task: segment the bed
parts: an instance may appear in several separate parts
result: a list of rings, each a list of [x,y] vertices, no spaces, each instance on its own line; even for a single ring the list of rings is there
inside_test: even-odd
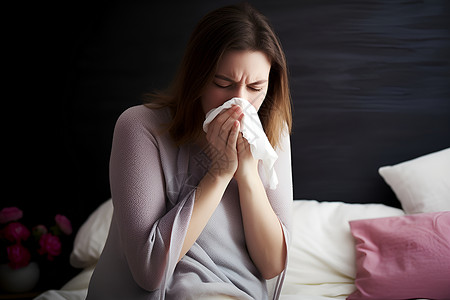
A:
[[[447,1],[398,1],[376,0],[363,3],[356,1],[287,1],[250,1],[270,19],[282,42],[288,61],[294,112],[293,134],[291,138],[294,196],[292,209],[294,224],[287,271],[280,299],[406,299],[411,298],[450,299],[450,108],[450,10]],[[69,157],[76,157],[76,191],[83,196],[76,199],[81,218],[69,262],[81,272],[59,289],[46,291],[35,299],[84,299],[89,280],[105,241],[112,212],[107,175],[112,132],[116,118],[125,108],[140,103],[139,97],[143,92],[164,87],[175,71],[184,45],[195,22],[206,12],[225,3],[218,1],[192,1],[181,5],[174,11],[169,3],[152,3],[143,1],[132,4],[117,3],[94,7],[84,15],[92,20],[79,27],[80,35],[70,71],[72,80],[67,90],[68,129],[66,133],[72,147]]]
[[[430,299],[448,299],[450,295],[449,281],[450,275],[450,204],[448,195],[450,194],[450,148],[409,161],[380,168],[380,173],[394,189],[402,202],[403,210],[382,204],[352,204],[341,202],[319,202],[315,200],[294,200],[293,205],[293,235],[285,281],[280,299],[400,299],[417,298],[428,294]],[[90,278],[105,243],[113,211],[112,200],[110,199],[100,205],[89,217],[77,233],[71,257],[71,265],[83,270],[59,290],[48,291],[35,299],[85,299]],[[414,283],[416,290],[411,288]]]

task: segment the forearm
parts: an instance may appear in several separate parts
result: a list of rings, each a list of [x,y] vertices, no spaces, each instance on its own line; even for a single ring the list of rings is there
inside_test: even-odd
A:
[[[280,222],[273,209],[268,199],[263,185],[257,172],[255,176],[247,176],[245,180],[238,181],[239,187],[240,202],[246,241],[249,252],[255,264],[265,278],[270,279],[281,273],[284,268],[287,254],[287,250],[283,232]]]
[[[238,161],[237,159],[236,142],[238,137],[240,124],[239,121],[243,116],[241,107],[237,106],[220,114],[210,123],[208,131],[203,142],[207,145],[204,152],[211,158],[211,167],[198,185],[193,209],[190,221],[180,255],[179,260],[185,255],[197,239],[205,227],[221,200],[226,189],[236,170]]]
[[[229,178],[216,176],[207,173],[200,182],[196,191],[195,201],[191,217],[185,238],[179,258],[179,261],[186,254],[195,242],[205,227],[221,200],[225,190],[230,180]]]

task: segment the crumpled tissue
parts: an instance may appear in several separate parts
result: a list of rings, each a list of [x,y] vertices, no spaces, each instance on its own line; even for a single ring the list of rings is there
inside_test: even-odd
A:
[[[206,133],[208,130],[208,126],[213,119],[221,112],[232,107],[232,105],[237,105],[241,107],[244,114],[244,118],[241,122],[240,130],[250,145],[251,152],[254,158],[262,161],[263,167],[265,174],[269,180],[270,189],[275,189],[278,183],[278,179],[274,168],[274,164],[278,157],[278,156],[269,141],[264,131],[256,109],[250,102],[242,98],[232,98],[219,107],[211,110],[207,113],[203,125],[203,129]]]

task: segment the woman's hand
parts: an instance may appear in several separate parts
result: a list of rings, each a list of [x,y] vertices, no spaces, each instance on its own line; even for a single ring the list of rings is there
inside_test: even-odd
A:
[[[247,140],[243,137],[242,133],[239,133],[237,141],[238,165],[237,169],[234,176],[238,183],[248,179],[254,176],[259,176],[257,167],[258,165],[258,160],[254,159],[254,158],[251,152],[250,145]]]
[[[210,124],[206,137],[208,145],[204,151],[208,156],[211,161],[211,165],[207,173],[198,184],[191,216],[180,254],[179,261],[186,254],[195,242],[203,230],[223,197],[225,191],[237,168],[238,161],[236,144],[239,132],[240,121],[243,117],[242,110],[238,105],[220,113]]]
[[[209,128],[206,137],[208,144],[206,151],[205,151],[211,161],[211,165],[208,173],[214,176],[223,177],[231,180],[238,167],[238,159],[237,142],[239,133],[240,121],[243,117],[243,113],[240,107],[235,105],[231,108],[226,110],[218,115],[209,125]]]

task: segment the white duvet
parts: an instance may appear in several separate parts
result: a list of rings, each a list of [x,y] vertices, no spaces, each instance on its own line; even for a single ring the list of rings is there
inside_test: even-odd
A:
[[[352,220],[404,215],[402,210],[379,204],[351,204],[340,202],[319,202],[312,200],[295,200],[293,206],[293,223],[292,242],[289,251],[289,259],[286,277],[281,296],[281,300],[300,299],[316,300],[335,299],[344,299],[355,290],[354,281],[356,273],[354,243],[348,222]],[[112,214],[112,203],[110,199],[99,207],[88,219],[77,234],[70,262],[76,267],[83,268],[83,271],[72,279],[59,290],[50,290],[35,298],[39,300],[50,299],[71,299],[75,300],[85,299],[90,278],[105,242]]]

